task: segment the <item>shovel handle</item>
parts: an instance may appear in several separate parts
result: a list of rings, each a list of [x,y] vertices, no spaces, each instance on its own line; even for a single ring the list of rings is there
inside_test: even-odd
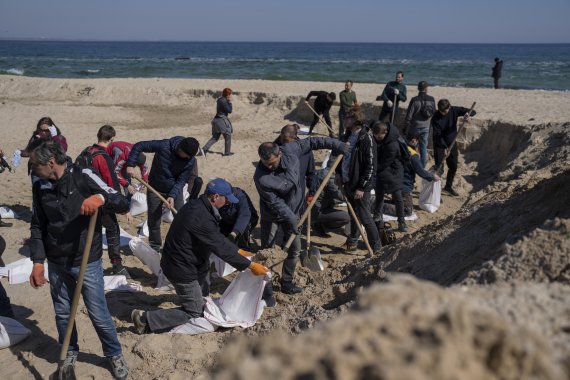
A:
[[[359,230],[363,240],[370,254],[373,255],[373,251],[370,245],[366,234],[351,204],[348,199],[346,192],[345,192],[343,188],[343,192],[346,201],[347,207],[353,219],[353,221],[357,226]]]
[[[338,136],[332,129],[323,119],[311,106],[307,100],[305,100],[305,103],[312,112],[318,117],[320,122],[324,124],[327,128],[329,132],[330,133],[334,136],[336,137]]]
[[[90,254],[97,218],[98,210],[93,214],[90,218],[85,246],[81,263],[79,274],[74,293],[68,322],[60,354],[60,361],[64,361],[67,355],[67,351],[69,347],[70,339],[75,322],[75,318],[83,283],[85,271]]]
[[[154,193],[161,201],[167,205],[168,205],[168,203],[166,199],[157,191],[152,187],[145,181],[137,176],[133,176],[133,178],[140,182],[142,184]],[[177,210],[173,206],[169,208],[173,213],[173,214],[177,214]]]
[[[391,122],[389,123],[393,124],[395,116],[396,107],[397,97],[399,95],[395,94],[394,97],[393,105],[392,109],[391,118]]]
[[[456,142],[456,140],[458,136],[463,129],[465,125],[465,120],[463,120],[461,125],[456,134],[452,142],[448,148],[448,152],[443,161],[436,167],[435,172],[435,173],[439,173],[439,172],[443,166],[444,163],[446,158],[451,154],[451,151]],[[469,111],[468,110],[468,115],[471,116],[471,114],[475,107],[476,103],[477,102],[473,102],[473,103]]]

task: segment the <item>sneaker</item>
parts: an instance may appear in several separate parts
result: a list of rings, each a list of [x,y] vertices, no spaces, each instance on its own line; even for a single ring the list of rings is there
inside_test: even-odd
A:
[[[224,153],[223,156],[231,156],[235,154],[232,152],[228,153]]]
[[[352,244],[347,242],[345,243],[344,243],[342,247],[345,252],[347,253],[351,252],[355,252],[357,249],[357,244]]]
[[[326,232],[324,228],[321,224],[314,224],[312,228],[312,232],[314,236],[317,236],[323,238],[329,238],[332,236]]]
[[[113,373],[115,379],[122,380],[127,379],[129,372],[129,368],[123,355],[122,354],[109,358],[111,365]]]
[[[302,292],[303,292],[303,288],[297,286],[291,282],[284,282],[282,283],[281,284],[281,292],[285,294],[290,294],[290,295],[294,294],[298,294]]]
[[[407,225],[405,221],[406,220],[401,220],[403,221],[398,221],[398,228],[400,232],[407,232],[408,230]]]
[[[65,379],[74,379],[76,378],[75,374],[75,370],[74,370],[78,355],[78,351],[68,351],[65,359],[62,364],[58,368],[57,372],[58,378]]]
[[[451,187],[446,186],[443,190],[448,194],[452,196],[459,196],[459,194]]]
[[[131,314],[131,319],[134,325],[135,332],[140,335],[146,333],[148,329],[148,325],[144,317],[144,310],[134,309]]]

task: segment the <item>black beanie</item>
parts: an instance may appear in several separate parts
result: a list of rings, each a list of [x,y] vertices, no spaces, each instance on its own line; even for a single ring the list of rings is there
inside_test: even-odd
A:
[[[185,153],[190,156],[190,158],[194,157],[197,153],[199,149],[199,143],[196,139],[191,137],[187,137],[182,140],[179,144],[177,148]]]
[[[331,91],[328,95],[329,97],[332,101],[336,100],[336,93],[332,92]]]

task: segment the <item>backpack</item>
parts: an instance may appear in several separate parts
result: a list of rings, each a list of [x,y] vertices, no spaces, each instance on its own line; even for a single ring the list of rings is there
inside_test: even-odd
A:
[[[400,154],[400,159],[404,164],[408,163],[411,159],[411,155],[408,149],[408,146],[406,142],[403,137],[399,136],[397,140],[399,146]]]
[[[88,168],[92,170],[98,174],[98,172],[93,166],[93,161],[94,157],[104,154],[102,150],[95,148],[95,150],[93,146],[89,146],[82,151],[76,158],[74,163],[82,169]]]
[[[431,102],[428,102],[420,101],[421,106],[419,111],[421,116],[426,119],[430,118],[434,115],[435,111],[434,107]]]

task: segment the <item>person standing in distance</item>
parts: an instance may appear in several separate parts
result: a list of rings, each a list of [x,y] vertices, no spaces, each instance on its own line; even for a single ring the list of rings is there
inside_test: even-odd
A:
[[[216,114],[211,123],[212,127],[212,136],[206,144],[204,145],[203,150],[205,154],[209,152],[209,150],[219,139],[223,135],[225,144],[223,156],[230,156],[235,154],[231,152],[231,136],[233,132],[233,127],[228,117],[229,114],[232,113],[233,107],[231,102],[232,92],[231,88],[223,88],[222,95],[217,100]]]
[[[389,121],[387,119],[392,112],[395,114],[397,112],[398,108],[400,102],[405,102],[407,99],[407,91],[406,87],[403,83],[404,77],[403,71],[398,71],[395,76],[395,80],[387,83],[382,93],[376,100],[382,100],[383,104],[378,120],[381,121]],[[395,105],[393,101],[395,96],[397,96]]]
[[[498,57],[497,56],[494,60],[495,64],[492,69],[492,75],[494,82],[494,87],[495,89],[499,89],[499,79],[500,79],[502,75],[502,71],[503,61]]]

